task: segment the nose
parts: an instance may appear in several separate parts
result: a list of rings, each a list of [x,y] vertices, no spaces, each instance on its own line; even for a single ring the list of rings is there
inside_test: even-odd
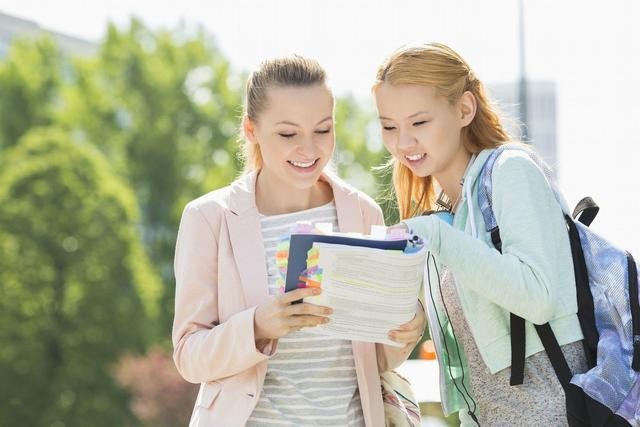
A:
[[[400,150],[408,150],[412,148],[416,143],[417,142],[413,136],[407,132],[399,131],[398,137],[397,148]]]
[[[312,137],[308,137],[301,140],[298,146],[298,151],[305,159],[310,160],[315,159],[316,154],[317,150],[314,141]]]

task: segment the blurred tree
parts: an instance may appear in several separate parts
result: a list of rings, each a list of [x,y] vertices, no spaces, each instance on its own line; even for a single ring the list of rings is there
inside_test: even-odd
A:
[[[59,103],[64,65],[64,60],[51,38],[45,37],[34,41],[22,39],[18,39],[12,43],[8,56],[0,64],[0,148],[10,146],[16,143],[22,134],[34,126],[48,125],[52,123],[52,112]]]
[[[175,368],[171,355],[171,350],[160,347],[154,347],[145,356],[125,355],[118,364],[115,373],[118,383],[132,393],[132,397],[130,405],[133,412],[139,420],[150,426],[161,427],[188,426],[199,386],[184,381]]]
[[[109,157],[119,173],[128,179],[133,186],[143,215],[144,239],[151,257],[165,284],[162,325],[168,332],[172,320],[174,287],[172,266],[176,233],[182,209],[188,200],[226,184],[236,176],[239,164],[235,154],[242,85],[238,75],[231,73],[229,64],[202,30],[151,31],[134,18],[127,29],[121,30],[110,24],[97,58],[76,61],[76,78],[65,90],[65,106],[58,120],[79,136],[93,142]]]
[[[136,420],[127,408],[128,394],[119,388],[112,377],[112,366],[123,351],[141,352],[160,336],[157,323],[160,283],[150,266],[140,241],[138,209],[134,194],[111,170],[103,156],[94,147],[73,142],[67,133],[51,128],[40,128],[28,132],[15,147],[4,152],[0,162],[0,305],[0,379],[0,425],[93,426],[132,425]]]

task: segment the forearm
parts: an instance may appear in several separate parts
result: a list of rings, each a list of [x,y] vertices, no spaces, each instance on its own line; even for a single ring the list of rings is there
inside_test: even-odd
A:
[[[255,307],[234,314],[226,321],[212,328],[194,328],[190,331],[186,327],[174,347],[174,360],[178,370],[185,380],[195,383],[207,382],[234,375],[246,370],[267,359],[274,354],[277,344],[277,340],[260,340],[256,341],[254,333],[254,317]]]
[[[438,261],[447,266],[455,275],[459,282],[509,311],[534,323],[541,324],[551,320],[554,306],[554,296],[547,270],[544,266],[531,265],[535,260],[524,261],[517,253],[501,253],[483,241],[467,234],[432,216],[424,216],[405,221],[416,233],[428,241],[429,248]]]

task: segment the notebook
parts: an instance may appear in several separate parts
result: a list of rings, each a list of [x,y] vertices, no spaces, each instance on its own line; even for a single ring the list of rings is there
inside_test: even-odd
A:
[[[336,234],[292,234],[290,239],[286,278],[285,293],[299,288],[300,282],[299,277],[307,267],[307,257],[308,251],[312,248],[314,243],[326,243],[389,250],[405,250],[410,241],[406,240],[382,240]]]

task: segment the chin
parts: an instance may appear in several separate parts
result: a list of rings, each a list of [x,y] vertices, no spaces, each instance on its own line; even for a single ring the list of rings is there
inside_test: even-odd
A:
[[[417,168],[412,167],[408,165],[404,164],[415,176],[422,178],[429,176],[433,174],[433,168],[429,167],[422,166]]]

